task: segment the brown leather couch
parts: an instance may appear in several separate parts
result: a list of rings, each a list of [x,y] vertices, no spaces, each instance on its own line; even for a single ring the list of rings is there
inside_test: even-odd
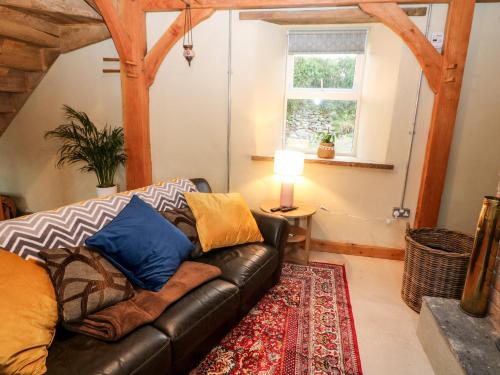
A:
[[[183,374],[188,372],[251,308],[271,286],[279,280],[283,261],[284,249],[289,228],[286,220],[276,216],[253,212],[265,243],[239,245],[210,252],[197,260],[218,266],[222,271],[222,276],[199,287],[165,310],[163,314],[152,324],[141,327],[118,342],[108,343],[86,336],[69,332],[59,327],[55,339],[49,350],[49,355],[47,360],[48,374],[74,375],[81,374],[145,374],[149,375],[164,374]],[[192,179],[200,192],[212,192],[208,182],[203,179]]]

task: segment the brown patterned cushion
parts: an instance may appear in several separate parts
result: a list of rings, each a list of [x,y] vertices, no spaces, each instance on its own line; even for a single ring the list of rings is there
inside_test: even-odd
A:
[[[133,287],[126,277],[98,252],[84,246],[44,250],[39,253],[46,262],[46,266],[51,276],[58,302],[59,313],[64,323],[78,322],[88,315],[124,300],[128,299],[134,295]]]
[[[177,208],[170,210],[160,211],[161,215],[168,220],[180,230],[184,233],[193,244],[194,248],[190,254],[191,258],[198,258],[203,254],[196,227],[196,221],[194,216],[189,206],[184,208]]]

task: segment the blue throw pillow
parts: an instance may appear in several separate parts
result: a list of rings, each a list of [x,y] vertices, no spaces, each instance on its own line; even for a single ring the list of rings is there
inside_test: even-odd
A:
[[[85,241],[86,246],[98,249],[104,256],[127,276],[131,282],[143,289],[158,291],[174,273],[179,266],[188,256],[193,249],[193,244],[182,232],[160,215],[155,209],[134,195],[131,200],[117,216],[108,224]]]

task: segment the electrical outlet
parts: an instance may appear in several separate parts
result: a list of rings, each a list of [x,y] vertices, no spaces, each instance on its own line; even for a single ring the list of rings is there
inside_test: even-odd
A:
[[[432,31],[430,40],[432,45],[438,50],[441,50],[443,46],[444,37],[444,33],[442,32],[433,32]]]
[[[410,216],[410,209],[406,208],[394,207],[392,212],[392,216],[397,219],[399,218],[403,218],[403,219],[411,217]]]

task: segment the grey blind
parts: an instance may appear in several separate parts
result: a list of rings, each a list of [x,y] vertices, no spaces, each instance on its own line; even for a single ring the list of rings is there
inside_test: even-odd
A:
[[[339,30],[317,31],[290,31],[288,37],[288,54],[295,54],[363,54],[365,49],[367,30]]]

